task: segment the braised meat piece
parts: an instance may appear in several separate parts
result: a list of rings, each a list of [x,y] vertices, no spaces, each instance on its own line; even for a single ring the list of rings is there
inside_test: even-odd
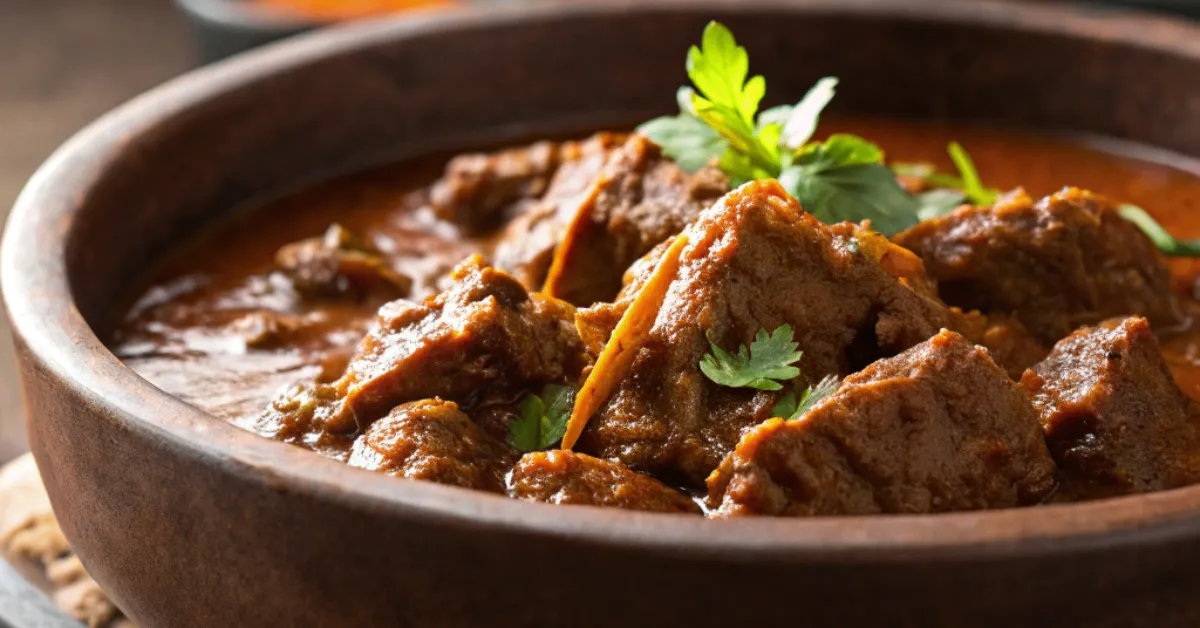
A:
[[[728,191],[728,180],[715,168],[705,168],[691,175],[663,156],[660,149],[643,136],[633,135],[619,145],[612,144],[613,135],[594,138],[583,158],[561,168],[546,194],[507,227],[496,248],[496,266],[513,272],[530,290],[545,288],[547,293],[583,306],[613,298],[620,288],[623,271],[659,243],[681,231],[698,213]]]
[[[487,435],[461,411],[455,403],[438,399],[427,399],[399,405],[386,416],[375,422],[354,441],[348,463],[353,466],[401,477],[423,480],[493,492],[505,492],[505,476],[514,464],[516,456],[507,446]]]
[[[1200,482],[1200,409],[1180,390],[1164,362],[1147,319],[1132,316],[1081,329],[1060,341],[1047,359],[1025,374],[1020,383],[1029,393],[1041,419],[1050,450],[1061,469],[1063,499],[1094,498],[1166,489]]]
[[[987,348],[993,360],[1008,372],[1009,376],[1014,380],[1019,380],[1026,369],[1030,368],[1045,358],[1049,352],[1048,348],[1035,338],[1018,320],[1003,314],[984,315],[977,311],[964,312],[958,308],[950,308],[950,321],[949,328],[961,334],[973,343]]]
[[[526,454],[513,468],[509,481],[509,495],[516,498],[549,503],[605,506],[635,510],[700,514],[700,508],[685,495],[648,476],[637,473],[619,463],[568,451],[556,450]]]
[[[886,271],[877,260],[800,209],[775,181],[759,181],[742,186],[705,211],[683,233],[686,242],[678,259],[678,269],[666,287],[657,316],[634,355],[627,372],[603,375],[619,380],[582,435],[579,450],[601,457],[618,459],[633,468],[699,485],[736,443],[743,428],[765,421],[780,393],[719,386],[707,378],[697,366],[713,342],[729,351],[752,342],[759,330],[772,330],[789,323],[804,354],[799,366],[812,381],[826,375],[851,373],[881,357],[893,355],[934,335],[948,320],[943,305],[911,290]],[[592,343],[597,332],[590,330],[583,335]],[[580,328],[595,322],[595,316],[581,321]],[[647,283],[638,295],[657,283]]]
[[[706,167],[693,174],[685,171],[663,155],[659,147],[640,135],[634,135],[612,153],[567,227],[546,283],[547,293],[578,305],[587,305],[612,299],[621,288],[623,274],[628,267],[659,244],[678,233],[702,211],[730,190],[727,178],[716,167]]]
[[[372,329],[360,344],[342,376],[332,383],[298,387],[275,402],[259,420],[258,430],[292,441],[311,431],[347,434],[366,427],[400,403],[434,397],[466,404],[486,396],[538,388],[545,383],[575,382],[588,361],[573,323],[574,308],[559,300],[528,292],[512,276],[485,265],[477,255],[461,263],[452,274],[452,286],[446,291],[419,304],[399,299],[383,306]]]
[[[747,432],[709,480],[709,505],[719,517],[762,514],[781,516],[851,515],[883,513],[925,513],[1020,506],[1041,502],[1053,489],[1055,469],[1028,398],[984,352],[954,332],[943,331],[930,340],[846,378],[839,390],[797,420],[773,419]]]
[[[1049,346],[1080,326],[1123,315],[1142,315],[1163,328],[1180,324],[1183,315],[1171,288],[1171,279],[1163,256],[1136,226],[1122,218],[1103,198],[1070,187],[1035,203],[1024,193],[1013,194],[992,207],[963,207],[949,215],[920,223],[895,237],[896,242],[923,257],[929,274],[938,282],[940,294],[947,303],[967,309],[1011,314],[1040,340]]]
[[[608,133],[600,133],[583,142],[573,144],[542,195],[529,199],[509,209],[506,214],[516,217],[509,221],[498,239],[494,254],[495,266],[513,274],[530,290],[540,290],[544,283],[555,252],[569,223],[580,207],[611,152],[621,145],[625,136]]]
[[[334,298],[348,296],[358,299],[371,297],[383,302],[408,295],[412,282],[410,278],[395,271],[379,253],[348,230],[337,224],[332,224],[323,236],[304,240],[281,247],[275,254],[276,265],[291,281],[296,291],[306,298]]]
[[[506,212],[513,204],[542,197],[561,163],[578,157],[581,143],[541,141],[525,147],[503,150],[493,153],[470,153],[459,155],[448,162],[442,177],[431,185],[430,192],[430,203],[439,217],[455,224],[469,232],[485,231],[494,227],[505,217]]]

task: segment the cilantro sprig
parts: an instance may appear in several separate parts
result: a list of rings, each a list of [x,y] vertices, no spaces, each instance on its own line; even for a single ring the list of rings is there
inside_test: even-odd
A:
[[[797,396],[797,390],[788,391],[772,408],[772,415],[790,421],[798,419],[814,407],[821,401],[836,392],[841,384],[840,379],[833,375],[829,375],[822,379],[814,386],[806,386]]]
[[[1189,257],[1200,257],[1200,240],[1179,240],[1173,236],[1152,217],[1140,207],[1130,204],[1122,204],[1118,208],[1119,215],[1138,226],[1161,251],[1168,256]]]
[[[972,159],[959,142],[951,142],[947,150],[958,172],[958,176],[937,172],[932,164],[925,163],[911,164],[897,163],[891,167],[896,174],[921,179],[934,188],[916,196],[920,207],[918,214],[921,221],[947,214],[964,203],[980,206],[994,205],[1001,194],[1000,190],[984,186]]]
[[[749,346],[742,344],[736,353],[730,353],[710,340],[711,352],[700,360],[700,369],[713,383],[734,388],[751,388],[770,391],[782,390],[784,383],[802,375],[797,365],[803,355],[794,339],[794,333],[790,325],[784,324],[771,333],[761,328]],[[796,387],[784,394],[772,408],[772,415],[791,420],[797,419],[823,399],[836,392],[841,381],[835,376],[826,376],[814,386]]]
[[[712,381],[720,385],[736,388],[744,387],[772,391],[782,389],[781,381],[791,380],[800,375],[800,369],[793,365],[802,358],[802,352],[797,350],[799,343],[793,342],[793,329],[785,323],[769,335],[765,329],[760,329],[750,346],[741,345],[736,353],[729,353],[710,340],[711,352],[703,357],[699,364],[701,371]]]
[[[658,118],[641,125],[638,130],[661,146],[666,154],[686,169],[694,171],[715,160],[734,185],[761,178],[777,178],[808,212],[826,222],[870,220],[874,229],[890,236],[916,223],[919,206],[916,199],[904,192],[883,162],[883,151],[868,141],[854,135],[836,135],[823,142],[811,141],[820,115],[836,93],[837,79],[831,77],[820,80],[799,103],[758,111],[767,86],[762,75],[750,76],[748,54],[727,28],[716,22],[709,22],[702,35],[701,44],[688,49],[686,68],[694,88],[683,87],[677,94],[681,112],[677,116]]]
[[[523,454],[550,448],[561,440],[566,430],[567,422],[570,416],[574,400],[575,390],[568,386],[549,384],[543,387],[541,394],[526,394],[519,402],[520,417],[508,423],[509,444]]]

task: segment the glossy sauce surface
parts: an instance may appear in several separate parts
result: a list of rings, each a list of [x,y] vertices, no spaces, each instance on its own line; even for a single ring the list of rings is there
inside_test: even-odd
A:
[[[392,165],[313,186],[217,225],[169,258],[149,278],[110,336],[110,346],[136,371],[168,393],[244,427],[287,385],[322,374],[337,375],[373,317],[379,302],[321,302],[318,306],[299,298],[274,271],[274,251],[286,243],[317,236],[335,222],[361,235],[414,281],[414,299],[436,292],[447,270],[471,253],[491,251],[488,240],[466,238],[454,227],[436,219],[426,205],[425,187],[439,175],[444,159]],[[846,131],[862,135],[886,149],[889,162],[930,161],[949,171],[945,145],[954,139],[966,146],[987,186],[1006,189],[1022,186],[1036,198],[1069,184],[1142,206],[1178,237],[1200,237],[1200,166],[1197,162],[1127,146],[960,125],[916,124],[870,119],[844,119],[825,125],[823,132]],[[1162,335],[1164,353],[1185,393],[1200,401],[1200,333],[1194,330]],[[1178,290],[1190,297],[1200,261],[1179,259],[1170,262]],[[256,340],[269,331],[271,317],[281,317],[302,330],[280,345],[261,344]],[[328,456],[344,457],[345,452],[327,451]]]

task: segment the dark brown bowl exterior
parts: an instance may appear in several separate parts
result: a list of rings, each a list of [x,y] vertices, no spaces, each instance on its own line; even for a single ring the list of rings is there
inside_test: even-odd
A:
[[[122,292],[170,247],[240,202],[308,180],[402,155],[645,119],[672,107],[674,88],[683,82],[683,54],[710,18],[722,19],[741,35],[775,99],[796,99],[820,75],[843,78],[838,110],[924,118],[951,118],[1100,133],[1200,156],[1200,30],[1169,22],[1054,9],[939,0],[661,1],[566,5],[438,16],[330,30],[198,71],[125,105],[71,139],[33,178],[11,217],[3,245],[0,278],[18,344],[32,445],[62,526],[89,570],[141,626],[726,626],[759,625],[852,626],[1199,625],[1200,487],[1089,504],[934,516],[712,522],[684,517],[535,504],[364,472],[236,429],[155,389],[116,360],[96,337]]]

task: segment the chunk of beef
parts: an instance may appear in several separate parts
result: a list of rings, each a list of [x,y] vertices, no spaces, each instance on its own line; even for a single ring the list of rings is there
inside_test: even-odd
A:
[[[1161,356],[1158,343],[1145,318],[1131,317],[1080,329],[1058,343],[1047,359],[1025,374],[1020,384],[1028,391],[1040,416],[1050,450],[1061,469],[1063,499],[1093,498],[1165,489],[1200,482],[1200,412],[1177,386]]]
[[[611,152],[624,142],[624,136],[607,133],[600,133],[583,142],[575,144],[575,148],[554,174],[543,194],[509,210],[506,214],[512,216],[498,239],[494,255],[496,267],[514,274],[529,290],[540,290],[545,280],[556,249],[563,237],[567,226],[583,202]]]
[[[619,145],[610,145],[613,135],[592,141],[594,148],[574,164],[564,166],[543,198],[509,224],[496,247],[496,266],[513,272],[530,290],[544,287],[549,294],[583,305],[612,299],[620,288],[623,271],[659,243],[681,231],[699,212],[729,190],[727,179],[715,168],[705,168],[691,175],[663,156],[660,149],[643,136],[633,135]]]
[[[1120,217],[1104,199],[1071,187],[1034,203],[1024,192],[1013,195],[990,208],[964,207],[948,215],[923,222],[896,236],[895,241],[921,255],[931,276],[938,282],[941,296],[947,303],[967,309],[1011,314],[1044,344],[1052,344],[1080,326],[1120,315],[1141,314],[1162,327],[1178,325],[1184,316],[1171,289],[1171,280],[1163,256],[1137,227]]]
[[[581,146],[576,142],[562,142],[541,141],[525,147],[508,149],[493,153],[470,153],[457,156],[448,163],[442,177],[430,187],[430,203],[439,217],[455,224],[469,232],[481,232],[496,226],[505,216],[507,208],[521,201],[539,198],[544,194],[553,176],[563,162],[577,157]]]
[[[258,430],[288,441],[305,438],[313,432],[343,434],[366,427],[400,403],[434,397],[469,405],[475,399],[539,387],[546,383],[575,382],[588,362],[573,323],[574,307],[559,300],[528,292],[512,276],[485,265],[478,255],[463,262],[453,271],[451,288],[421,304],[400,300],[382,306],[375,324],[361,343],[343,375],[333,383],[297,387],[272,404],[259,420]]]
[[[275,256],[276,265],[291,281],[296,291],[305,298],[334,298],[348,296],[358,299],[370,297],[384,302],[408,295],[412,282],[410,278],[395,271],[380,254],[344,227],[333,223],[322,237],[304,240],[280,247]]]
[[[633,135],[620,148],[613,151],[568,225],[545,286],[547,293],[580,305],[612,300],[621,287],[623,274],[628,267],[659,244],[678,233],[701,212],[730,190],[727,178],[716,167],[706,167],[693,174],[688,173],[663,155],[659,147],[640,135]]]
[[[657,246],[629,267],[623,275],[623,285],[613,302],[600,302],[586,308],[579,309],[576,314],[576,325],[589,355],[594,359],[598,356],[630,304],[643,288],[672,242],[668,240]]]
[[[1020,322],[1009,316],[1001,314],[986,316],[977,311],[964,312],[958,308],[950,308],[950,321],[949,328],[961,334],[974,343],[988,349],[994,361],[1007,371],[1012,379],[1019,380],[1026,369],[1038,363],[1048,355],[1049,349],[1030,334]]]
[[[354,441],[349,460],[349,465],[392,475],[493,492],[505,492],[505,477],[517,457],[507,446],[487,435],[461,411],[455,403],[438,399],[426,399],[399,405],[386,416],[374,423]]]
[[[570,504],[614,507],[635,510],[700,514],[700,508],[685,495],[648,476],[637,473],[619,463],[568,451],[557,450],[525,454],[513,468],[509,481],[509,495],[515,498],[558,504]]]
[[[1024,370],[1043,359],[1050,350],[1028,332],[1020,322],[1008,315],[995,313],[989,316],[975,310],[964,312],[961,308],[951,307],[948,311],[948,328],[962,334],[969,340],[988,349],[993,359],[1008,372],[1013,379],[1019,379]],[[940,303],[936,281],[929,277],[922,259],[907,249],[889,241],[886,237],[854,223],[844,222],[829,226],[832,233],[848,238],[853,238],[864,254],[874,258],[893,276],[910,289]]]
[[[710,349],[710,340],[731,352],[752,341],[758,331],[790,324],[804,356],[799,366],[809,378],[853,372],[880,357],[891,356],[934,335],[948,320],[943,305],[909,289],[869,256],[808,214],[774,181],[760,181],[741,186],[705,212],[683,233],[688,240],[646,340],[637,349],[631,365],[581,436],[580,450],[602,457],[619,459],[633,468],[700,484],[737,441],[743,428],[766,420],[779,393],[722,387],[705,378],[697,364]],[[580,321],[581,329],[596,320],[594,316]],[[594,338],[594,329],[583,336]]]
[[[1029,400],[984,351],[953,332],[943,331],[930,340],[846,378],[839,390],[796,421],[773,419],[747,432],[709,480],[709,503],[719,517],[761,514],[783,516],[847,515],[886,513],[924,513],[1019,506],[1040,502],[1053,490],[1055,468]]]

